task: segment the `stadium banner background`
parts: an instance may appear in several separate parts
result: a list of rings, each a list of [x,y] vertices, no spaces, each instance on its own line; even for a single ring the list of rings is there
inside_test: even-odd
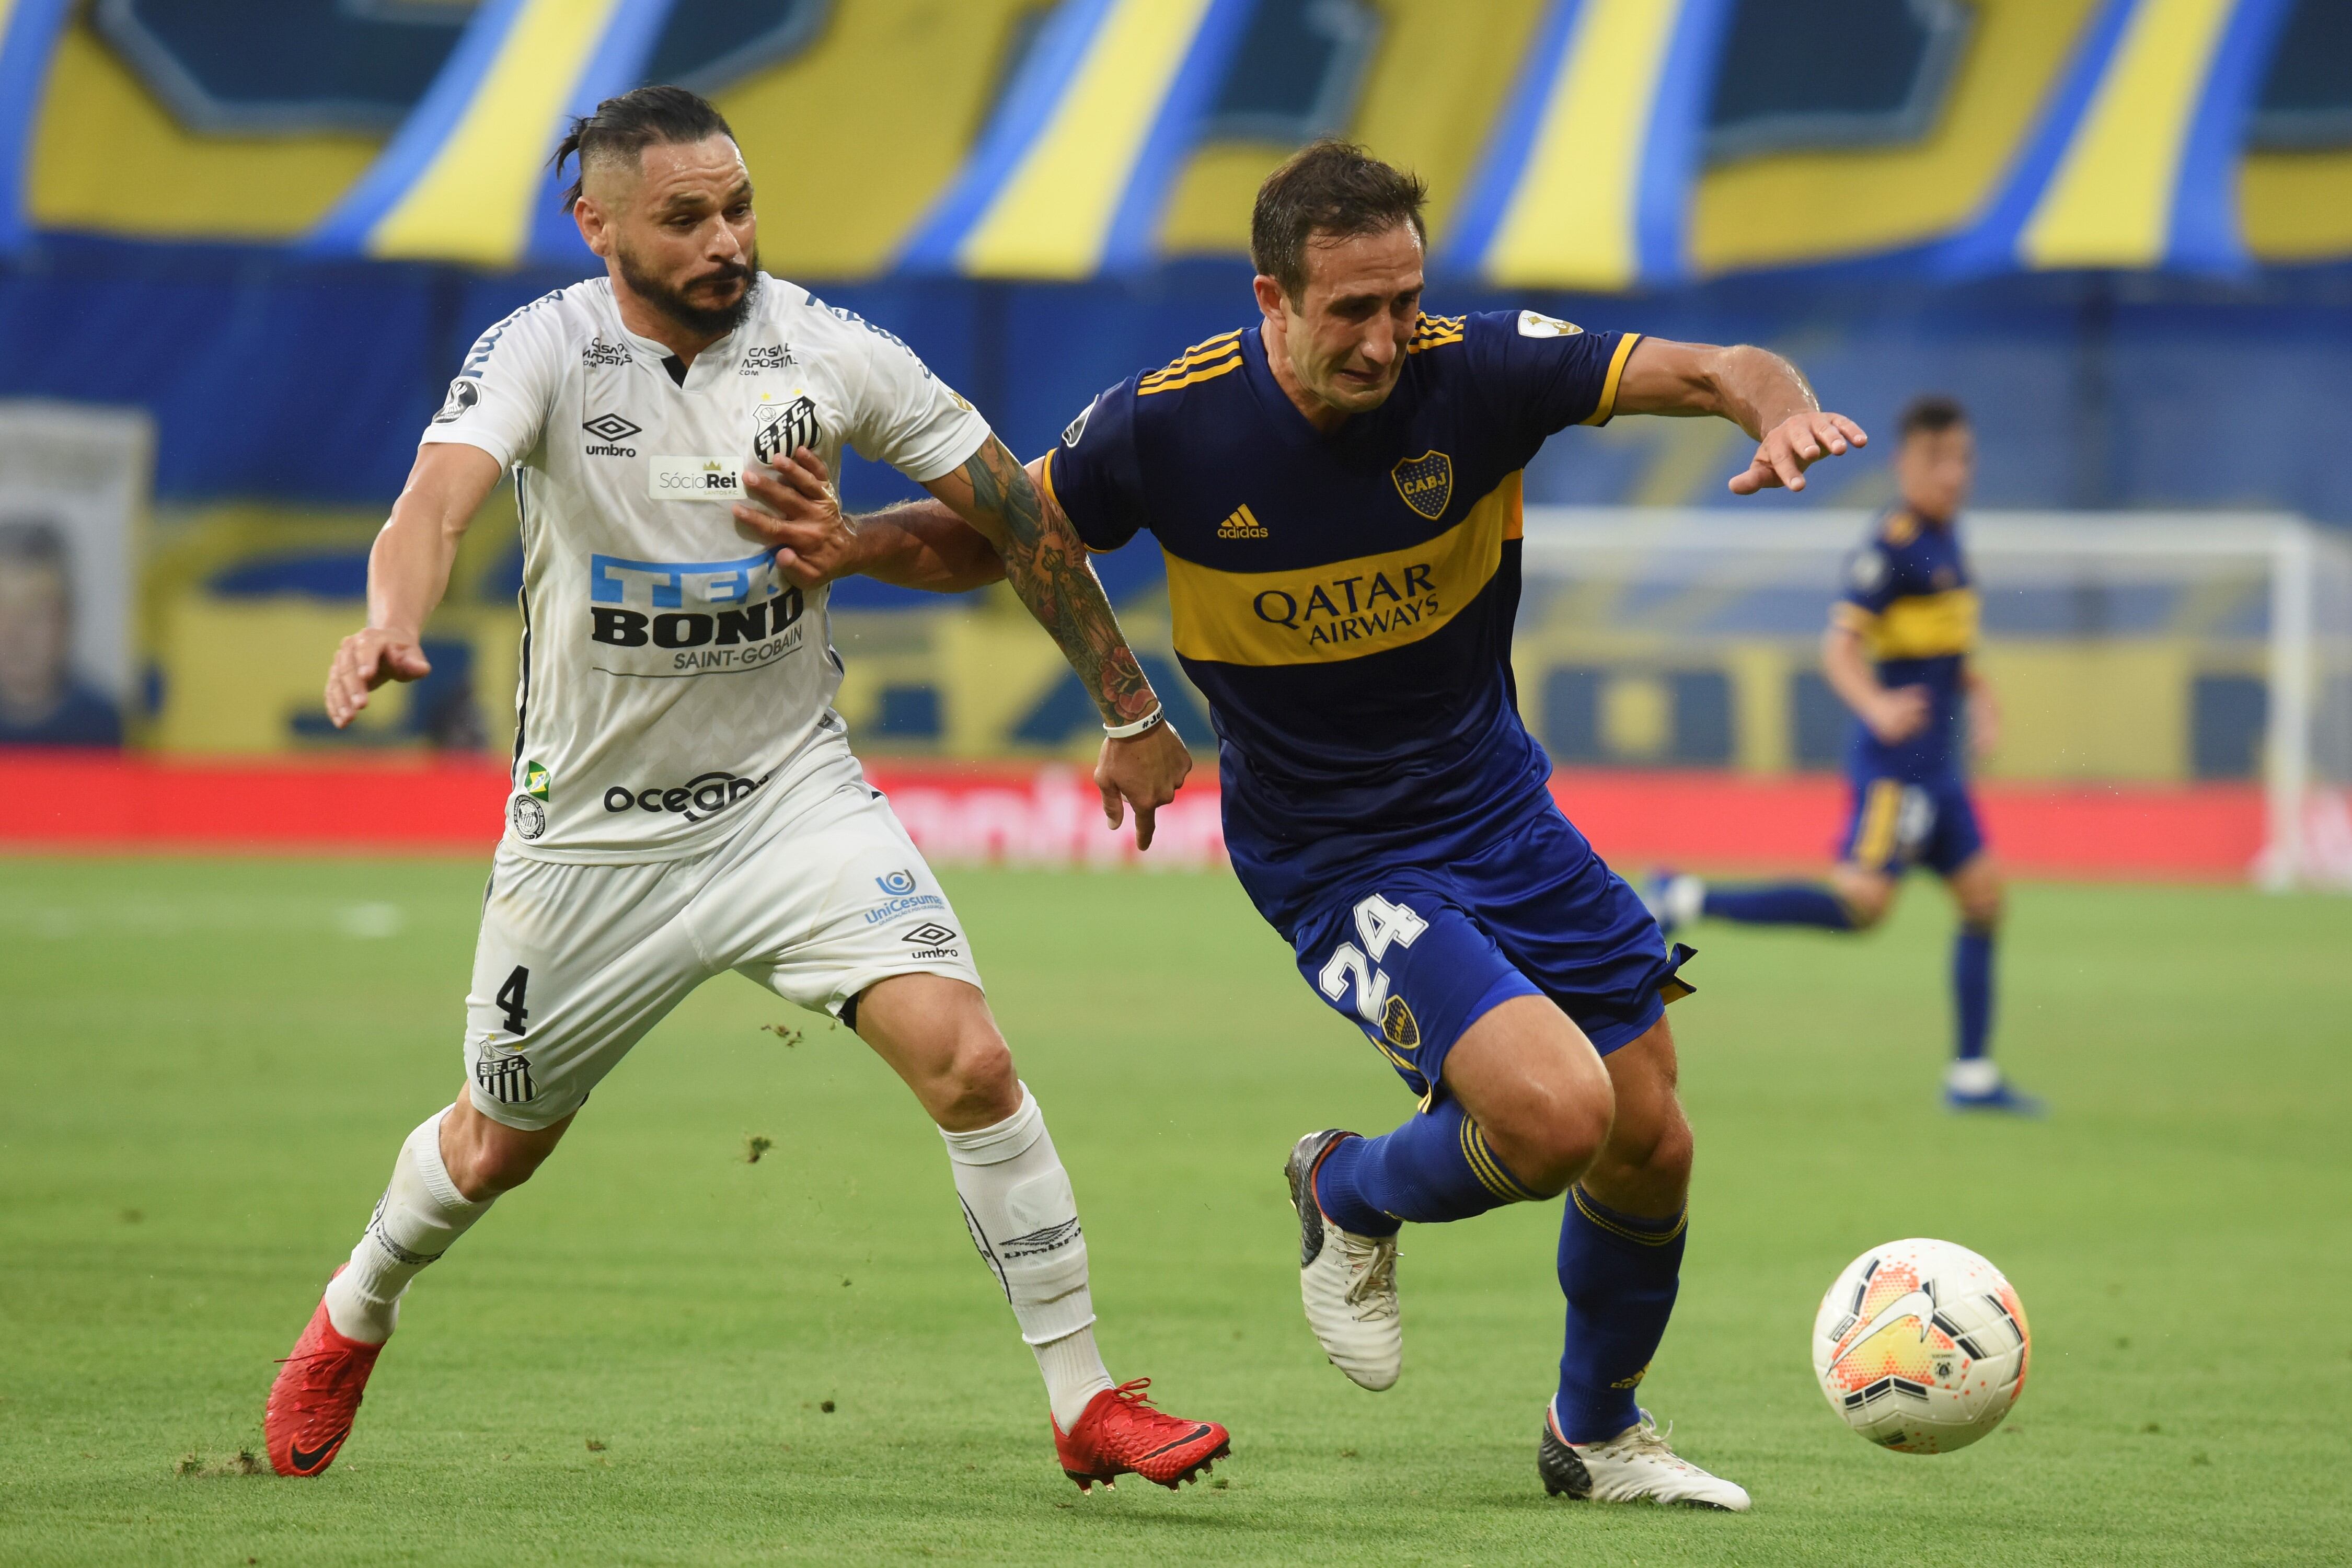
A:
[[[497,839],[509,784],[505,771],[476,760],[169,761],[99,752],[0,751],[0,850],[11,853],[208,853],[484,854]],[[1138,856],[1129,832],[1108,829],[1088,772],[1065,763],[943,763],[882,759],[867,768],[924,853],[940,863],[1201,870],[1224,863],[1218,792],[1213,779],[1193,783],[1159,816],[1155,848]],[[2013,871],[2024,876],[2229,882],[2245,879],[2265,840],[2261,786],[2228,783],[2174,785],[1987,784],[1980,796],[1991,844]],[[1819,773],[1760,780],[1706,771],[1578,769],[1554,774],[1553,795],[1606,857],[1630,876],[1659,861],[1727,870],[1818,867],[1826,858],[1844,805],[1843,781]],[[2314,823],[2352,870],[2352,813],[2330,795]]]

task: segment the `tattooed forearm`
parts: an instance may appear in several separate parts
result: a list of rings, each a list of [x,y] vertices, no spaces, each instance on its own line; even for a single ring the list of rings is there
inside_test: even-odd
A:
[[[971,488],[971,510],[967,519],[994,543],[1004,560],[1006,578],[1028,609],[1057,643],[1109,724],[1132,721],[1150,712],[1157,700],[1125,638],[1072,525],[1039,491],[1027,471],[993,437],[965,464],[962,473]]]

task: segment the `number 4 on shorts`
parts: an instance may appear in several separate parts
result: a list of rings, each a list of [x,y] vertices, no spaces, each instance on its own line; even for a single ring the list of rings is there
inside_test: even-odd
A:
[[[525,1022],[528,1016],[526,1002],[530,973],[527,966],[518,965],[513,970],[497,994],[495,1000],[505,1013],[505,1026],[508,1032],[520,1036],[525,1033]]]

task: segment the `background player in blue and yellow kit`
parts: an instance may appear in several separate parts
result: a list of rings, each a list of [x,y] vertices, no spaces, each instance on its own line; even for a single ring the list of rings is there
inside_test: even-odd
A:
[[[1998,717],[1990,691],[1969,663],[1979,623],[1979,599],[1958,531],[1958,516],[1973,485],[1977,448],[1965,412],[1948,396],[1917,398],[1905,412],[1895,465],[1900,497],[1853,558],[1823,644],[1823,673],[1855,716],[1846,763],[1853,795],[1838,862],[1827,882],[1713,888],[1690,876],[1664,877],[1653,889],[1652,902],[1667,931],[1703,916],[1746,923],[1805,925],[1843,932],[1869,929],[1886,916],[1906,871],[1922,866],[1944,878],[1960,913],[1952,966],[1957,1044],[1944,1089],[1949,1107],[2038,1114],[2041,1102],[2008,1086],[1990,1056],[1994,949],[2004,900],[2001,877],[1984,838],[1968,786],[1966,751],[1991,746]]]
[[[1551,801],[1549,761],[1520,721],[1508,655],[1520,586],[1520,471],[1551,434],[1625,413],[1710,415],[1736,421],[1761,444],[1734,491],[1802,486],[1805,468],[1865,439],[1853,422],[1822,412],[1801,375],[1776,355],[1586,330],[1529,310],[1445,318],[1422,313],[1424,186],[1352,146],[1322,142],[1268,176],[1252,216],[1259,318],[1106,391],[1071,422],[1055,449],[1030,465],[1040,510],[1026,530],[1108,551],[1148,530],[1166,555],[1174,647],[1216,723],[1227,847],[1239,879],[1318,995],[1358,1026],[1421,1100],[1415,1115],[1378,1138],[1331,1129],[1299,1140],[1287,1168],[1302,1226],[1302,1290],[1311,1328],[1331,1360],[1364,1387],[1389,1387],[1402,1365],[1395,1237],[1402,1222],[1443,1222],[1568,1192],[1556,1262],[1568,1311],[1558,1392],[1545,1413],[1538,1461],[1548,1489],[1569,1496],[1746,1509],[1748,1494],[1676,1457],[1634,1399],[1677,1295],[1693,1139],[1675,1093],[1676,1056],[1663,1006],[1687,989],[1654,920]],[[835,575],[919,535],[930,551],[962,526],[935,504],[897,509],[843,530],[823,474],[782,462],[792,486],[760,490],[805,572]]]

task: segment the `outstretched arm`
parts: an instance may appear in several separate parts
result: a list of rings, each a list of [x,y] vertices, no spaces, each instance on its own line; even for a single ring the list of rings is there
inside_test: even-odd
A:
[[[343,639],[331,666],[324,699],[327,714],[340,729],[369,703],[369,692],[388,680],[413,681],[431,672],[419,643],[425,621],[444,595],[462,536],[502,472],[498,460],[478,447],[454,442],[421,446],[408,479],[370,552],[367,593],[368,624]]]
[[[1866,433],[1851,418],[1822,411],[1810,384],[1794,365],[1778,354],[1748,344],[1725,347],[1645,337],[1635,345],[1622,374],[1615,406],[1617,413],[1720,417],[1731,421],[1760,443],[1748,469],[1729,481],[1731,491],[1743,496],[1782,485],[1793,491],[1805,489],[1804,470],[1822,459],[1867,444]]]
[[[1160,707],[1117,621],[1072,523],[1045,495],[1038,482],[993,436],[961,468],[928,483],[935,503],[917,503],[853,521],[843,517],[820,458],[805,447],[776,461],[772,475],[756,468],[746,473],[747,489],[760,506],[738,505],[737,520],[773,546],[786,572],[808,585],[856,572],[945,592],[1004,578],[1061,649],[1109,727],[1132,724]],[[1131,738],[1105,740],[1096,775],[1108,821],[1118,826],[1127,804],[1135,808],[1139,848],[1150,847],[1157,808],[1171,800],[1191,769],[1191,757],[1171,725],[1163,721]]]
[[[1006,580],[1060,647],[1109,726],[1131,723],[1160,705],[1119,628],[1075,528],[1064,513],[1046,500],[1040,484],[993,437],[961,468],[927,485],[930,492],[983,537],[1003,560]]]

